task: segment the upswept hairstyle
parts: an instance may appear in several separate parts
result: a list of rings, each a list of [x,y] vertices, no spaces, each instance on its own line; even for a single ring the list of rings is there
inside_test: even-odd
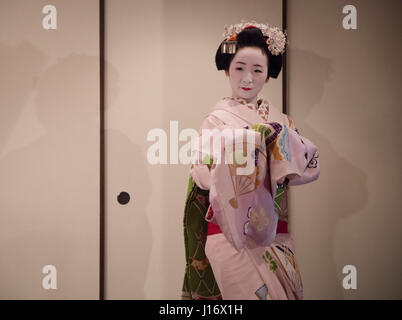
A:
[[[263,35],[260,29],[255,27],[251,27],[243,29],[237,36],[236,52],[240,49],[246,47],[257,47],[261,49],[263,53],[267,56],[268,67],[267,78],[271,77],[276,79],[281,71],[282,65],[282,54],[276,55],[272,55],[268,48],[266,41],[267,37]],[[221,53],[222,41],[218,48],[216,53],[215,60],[216,66],[218,70],[228,70],[231,62],[235,55],[236,54]]]

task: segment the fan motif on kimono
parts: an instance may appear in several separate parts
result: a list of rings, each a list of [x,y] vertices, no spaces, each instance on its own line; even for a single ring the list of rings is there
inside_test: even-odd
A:
[[[262,154],[266,160],[266,154],[260,150],[256,145],[253,145],[253,150],[251,156],[253,159],[255,167],[252,173],[248,175],[242,175],[238,174],[238,168],[245,168],[247,165],[246,159],[247,159],[245,150],[247,150],[247,143],[243,142],[244,143],[237,143],[225,147],[225,160],[229,159],[232,160],[228,165],[231,180],[233,189],[235,196],[229,200],[229,204],[234,208],[238,208],[238,197],[247,194],[256,190],[260,182],[258,178],[260,177],[260,169],[257,165],[258,156]],[[239,164],[236,160],[240,160],[244,164]],[[250,144],[248,147],[250,148]]]

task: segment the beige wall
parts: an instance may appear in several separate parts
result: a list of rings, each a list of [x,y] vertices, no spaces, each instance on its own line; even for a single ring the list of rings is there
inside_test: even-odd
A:
[[[182,222],[190,165],[178,163],[161,165],[150,165],[147,160],[147,150],[154,143],[146,141],[149,130],[160,128],[167,132],[169,147],[170,121],[178,121],[178,132],[186,128],[199,129],[201,122],[220,98],[231,94],[230,85],[223,71],[217,72],[215,65],[215,53],[222,38],[224,24],[238,23],[242,19],[254,19],[281,25],[281,1],[211,1],[164,0],[142,1],[107,0],[106,15],[106,58],[112,68],[117,72],[118,80],[109,78],[107,71],[107,91],[118,86],[118,94],[114,102],[107,98],[107,144],[107,177],[106,298],[174,299],[180,298],[185,266],[183,228]],[[281,104],[281,79],[271,80],[264,90],[263,95],[270,98],[274,104]],[[129,192],[133,199],[126,205],[121,207],[116,201],[116,195],[123,190]],[[186,142],[178,142],[180,147]]]
[[[97,0],[83,1],[76,0],[62,1],[48,1],[0,0],[0,218],[0,299],[97,299],[99,295],[99,85],[99,9]],[[48,13],[42,13],[42,9],[49,4],[55,5],[57,12],[57,29],[46,30],[42,26],[42,21]],[[50,264],[56,268],[52,273],[57,283],[55,289],[44,289],[41,282],[46,276],[41,269]]]
[[[401,217],[401,171],[399,167],[401,156],[401,137],[399,125],[402,116],[401,101],[401,68],[402,44],[400,40],[402,1],[390,1],[290,0],[288,16],[290,41],[289,62],[289,111],[301,133],[316,143],[320,151],[321,175],[318,181],[302,187],[293,187],[290,196],[291,231],[294,237],[305,288],[305,299],[402,299]],[[357,7],[357,30],[345,30],[342,26],[342,7],[351,3]],[[344,290],[342,286],[342,268],[349,264],[357,267],[357,290]]]

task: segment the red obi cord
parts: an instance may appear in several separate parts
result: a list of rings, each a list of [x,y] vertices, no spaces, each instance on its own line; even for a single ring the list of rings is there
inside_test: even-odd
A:
[[[210,222],[208,222],[208,228],[207,235],[211,235],[215,234],[222,233],[221,229],[220,228],[217,224]],[[288,233],[288,223],[284,221],[278,221],[276,233]],[[207,212],[206,217],[207,221],[212,219],[214,214],[212,206],[210,205]]]
[[[210,222],[208,224],[208,230],[207,235],[211,235],[215,234],[222,233],[221,229],[220,228],[217,224]],[[278,223],[276,233],[288,233],[288,223],[284,221],[278,221]]]

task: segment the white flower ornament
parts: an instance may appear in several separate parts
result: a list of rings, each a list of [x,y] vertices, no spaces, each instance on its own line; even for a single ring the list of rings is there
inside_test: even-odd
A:
[[[282,32],[279,28],[275,27],[268,24],[260,24],[253,20],[248,22],[246,20],[242,20],[241,23],[233,25],[224,25],[224,33],[222,34],[226,41],[231,41],[236,40],[238,34],[245,28],[249,26],[253,26],[259,28],[264,36],[267,37],[266,43],[271,54],[276,56],[285,52],[285,46],[290,43],[288,42],[286,32]]]

